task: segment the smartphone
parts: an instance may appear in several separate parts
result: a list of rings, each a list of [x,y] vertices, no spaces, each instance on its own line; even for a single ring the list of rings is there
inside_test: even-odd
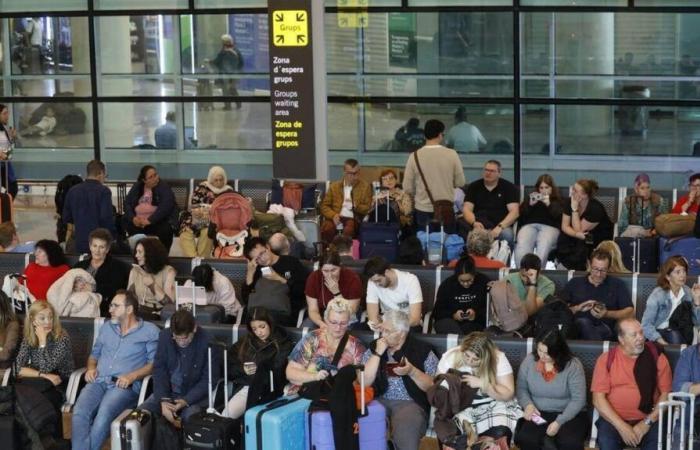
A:
[[[586,245],[593,245],[594,243],[594,239],[592,234],[590,233],[585,233],[585,237],[584,242]]]
[[[255,362],[245,362],[243,363],[244,369],[251,369],[256,366]]]
[[[395,372],[395,368],[399,366],[400,364],[396,362],[387,362],[386,365],[386,371],[388,376],[398,376]]]
[[[543,196],[541,193],[537,192],[532,192],[530,195],[531,201],[534,202],[541,201],[543,197]]]
[[[174,403],[173,399],[168,397],[165,397],[160,399],[161,403]]]
[[[264,267],[262,267],[261,270],[262,275],[265,276],[269,275],[272,273],[272,269],[270,267],[266,266]]]
[[[542,425],[547,423],[547,421],[537,414],[533,414],[531,417],[532,421],[533,422],[538,425]]]
[[[464,311],[462,312],[461,313],[461,318],[464,319],[468,319],[469,317],[469,313]]]

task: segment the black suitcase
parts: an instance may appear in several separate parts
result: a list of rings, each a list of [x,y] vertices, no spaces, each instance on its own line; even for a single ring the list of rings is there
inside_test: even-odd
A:
[[[659,261],[658,246],[658,238],[640,238],[618,237],[613,240],[619,245],[622,256],[622,260],[625,266],[633,272],[650,273],[654,273],[658,272]]]
[[[208,350],[208,373],[209,406],[206,411],[192,415],[184,425],[183,430],[184,443],[183,448],[187,450],[194,450],[204,448],[223,450],[233,450],[235,443],[234,439],[241,434],[236,431],[236,427],[240,426],[240,422],[227,417],[228,413],[227,405],[228,401],[228,388],[226,380],[228,380],[227,361],[227,347],[223,344],[211,344]],[[212,378],[211,356],[212,346],[219,348],[223,347],[224,355],[224,383],[224,412],[225,416],[218,415],[213,407]]]
[[[12,196],[9,192],[9,160],[3,164],[4,170],[4,178],[5,184],[0,191],[0,223],[8,222],[13,220],[13,200]]]
[[[376,201],[373,222],[365,222],[361,223],[359,231],[360,251],[360,258],[365,259],[377,256],[382,256],[388,261],[394,263],[398,258],[399,242],[400,224],[397,222],[381,222],[379,209]],[[387,208],[386,217],[390,217],[390,202],[386,202]],[[375,194],[379,191],[375,185],[375,187]]]

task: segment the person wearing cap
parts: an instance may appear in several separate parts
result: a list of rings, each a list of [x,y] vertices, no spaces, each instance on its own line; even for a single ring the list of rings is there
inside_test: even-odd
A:
[[[675,214],[697,214],[700,207],[700,173],[695,173],[689,177],[689,194],[680,197],[675,204],[671,212]]]
[[[623,237],[629,237],[636,238],[651,237],[655,235],[654,222],[655,218],[660,214],[664,214],[668,212],[668,204],[666,200],[658,194],[652,191],[648,174],[644,173],[639,173],[635,179],[634,184],[634,193],[626,197],[623,203],[618,222],[619,233]]]

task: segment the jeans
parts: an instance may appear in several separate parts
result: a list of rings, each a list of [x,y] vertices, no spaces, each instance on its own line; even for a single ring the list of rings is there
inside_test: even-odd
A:
[[[579,333],[579,338],[585,340],[597,340],[601,341],[608,340],[614,340],[615,336],[613,332],[607,324],[601,321],[594,321],[587,317],[577,317],[574,321]]]
[[[515,240],[514,230],[512,226],[509,227],[505,228],[504,228],[498,236],[497,239],[500,240],[506,240],[508,243],[511,250],[513,249],[514,240]]]
[[[514,252],[516,266],[519,266],[520,261],[525,254],[534,253],[541,259],[541,268],[544,270],[550,253],[556,246],[560,230],[554,227],[548,225],[536,223],[530,223],[520,228],[518,232],[516,246]]]
[[[118,388],[114,383],[100,382],[96,381],[85,386],[79,396],[75,406],[72,421],[72,450],[100,450],[103,443],[109,436],[111,422],[125,409],[135,407],[138,399],[138,392],[134,390],[133,386],[127,389]]]
[[[670,327],[666,329],[661,329],[657,330],[660,334],[664,340],[665,340],[670,344],[677,345],[686,344],[685,340],[682,335],[678,330],[671,329]]]
[[[156,396],[152,395],[140,405],[139,404],[139,408],[148,410],[155,417],[159,417],[161,413],[160,399],[154,398]],[[196,404],[184,408],[179,411],[179,414],[183,422],[187,422],[191,416],[199,412],[201,412],[202,408],[200,405]],[[180,397],[175,396],[176,399]]]
[[[611,424],[602,418],[599,418],[596,424],[598,432],[597,442],[599,450],[621,450],[628,447],[622,439],[616,428]],[[658,421],[653,424],[649,430],[644,436],[639,446],[640,450],[657,450],[658,425]]]

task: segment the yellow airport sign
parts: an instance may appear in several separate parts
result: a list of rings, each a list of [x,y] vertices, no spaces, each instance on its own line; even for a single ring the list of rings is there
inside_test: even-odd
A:
[[[272,12],[273,30],[273,45],[277,47],[300,46],[305,46],[308,44],[309,28],[307,11],[303,10],[277,10]]]
[[[341,28],[367,28],[369,20],[369,15],[367,12],[355,13],[344,13],[341,12],[337,13],[338,25]]]

